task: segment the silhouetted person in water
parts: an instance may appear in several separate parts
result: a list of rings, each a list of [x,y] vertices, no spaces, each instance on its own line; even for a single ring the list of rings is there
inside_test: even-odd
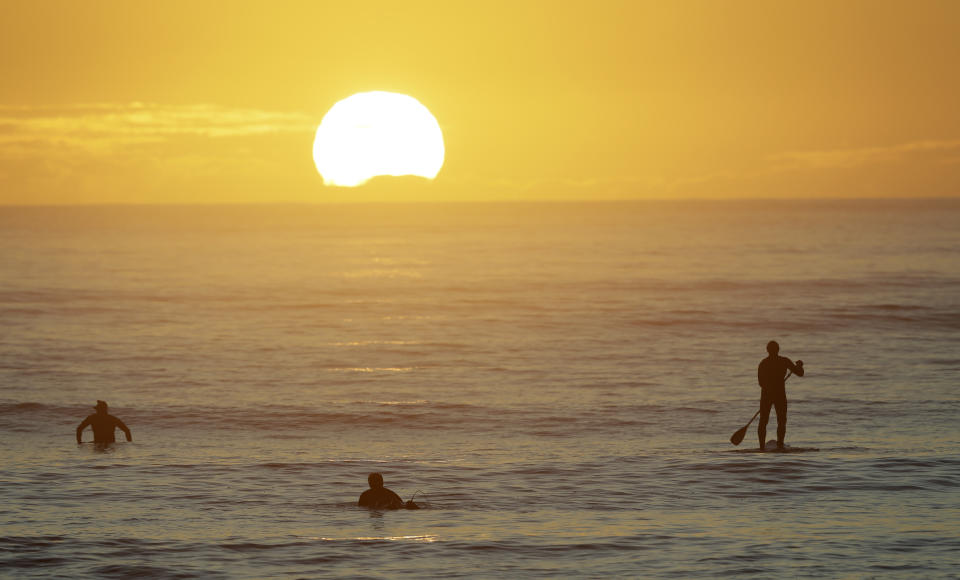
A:
[[[400,509],[405,507],[403,500],[394,492],[384,486],[383,478],[380,473],[371,473],[368,477],[368,481],[370,488],[362,493],[358,501],[358,506],[376,509]]]
[[[804,376],[803,362],[799,359],[795,364],[788,358],[779,356],[779,344],[775,341],[770,341],[766,347],[769,356],[763,359],[758,366],[758,381],[761,387],[760,419],[758,425],[758,437],[761,451],[765,446],[767,425],[771,406],[775,407],[777,419],[777,449],[783,449],[787,420],[787,400],[785,390],[785,381],[788,370],[799,376]]]
[[[78,444],[82,443],[82,432],[87,426],[91,426],[94,433],[94,442],[98,444],[115,443],[115,428],[119,428],[125,433],[127,442],[132,441],[132,437],[130,429],[118,418],[108,413],[108,404],[102,400],[98,400],[95,407],[96,413],[90,415],[80,423],[76,430],[76,439]]]

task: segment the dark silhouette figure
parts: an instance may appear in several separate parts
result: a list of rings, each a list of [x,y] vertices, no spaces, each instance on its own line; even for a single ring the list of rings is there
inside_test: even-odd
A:
[[[411,499],[405,504],[400,496],[388,488],[384,487],[383,476],[379,473],[371,473],[368,477],[368,481],[370,488],[362,493],[358,501],[358,506],[376,509],[401,509],[406,507],[408,509],[420,509]]]
[[[777,419],[777,449],[783,449],[787,420],[787,400],[785,390],[785,381],[788,370],[799,376],[804,376],[803,362],[799,359],[795,364],[788,358],[779,356],[779,344],[775,341],[770,341],[766,347],[769,356],[761,361],[758,367],[758,381],[761,387],[760,418],[758,425],[758,437],[761,451],[765,448],[766,428],[768,422],[771,405],[775,408]]]
[[[82,432],[87,426],[91,426],[94,434],[94,442],[98,444],[115,443],[115,427],[120,429],[125,433],[127,442],[133,441],[130,429],[118,418],[108,413],[108,404],[102,400],[98,400],[95,407],[96,413],[90,415],[80,423],[76,430],[76,439],[78,444],[82,443]]]

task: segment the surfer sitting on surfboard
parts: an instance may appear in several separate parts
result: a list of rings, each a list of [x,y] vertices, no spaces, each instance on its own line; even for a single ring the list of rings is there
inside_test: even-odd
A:
[[[799,376],[804,376],[803,362],[799,360],[794,364],[790,359],[778,355],[779,351],[779,344],[775,341],[770,341],[766,347],[769,356],[763,359],[758,366],[758,381],[761,387],[760,418],[758,425],[758,434],[760,449],[764,450],[767,425],[771,406],[775,407],[777,419],[777,448],[783,450],[787,419],[787,400],[785,392],[785,380],[788,370]]]
[[[118,418],[108,413],[108,404],[104,401],[98,400],[95,407],[96,413],[90,415],[83,420],[76,430],[76,439],[78,444],[82,444],[82,432],[87,426],[91,426],[94,434],[94,442],[100,444],[112,443],[115,442],[115,428],[119,428],[125,433],[127,442],[133,441],[130,429]]]
[[[358,506],[376,509],[419,509],[419,506],[411,500],[405,504],[401,498],[394,492],[384,486],[383,476],[379,473],[369,473],[368,480],[370,488],[362,493],[358,501]]]

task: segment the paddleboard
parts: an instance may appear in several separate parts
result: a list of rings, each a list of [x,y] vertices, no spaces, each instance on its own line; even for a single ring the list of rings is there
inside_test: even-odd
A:
[[[769,440],[763,449],[758,448],[746,449],[740,449],[732,450],[732,452],[743,453],[793,453],[818,452],[820,448],[808,447],[795,447],[785,444],[784,449],[777,449],[776,440]]]

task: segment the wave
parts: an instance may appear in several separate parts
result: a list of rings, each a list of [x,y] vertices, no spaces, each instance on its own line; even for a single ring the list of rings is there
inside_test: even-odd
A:
[[[295,431],[337,428],[374,430],[387,427],[421,431],[442,429],[448,431],[525,433],[531,435],[575,438],[589,433],[644,429],[663,421],[687,420],[695,422],[722,412],[710,406],[630,404],[568,409],[561,413],[553,406],[537,405],[506,407],[412,399],[408,400],[364,400],[326,403],[313,407],[286,405],[268,405],[237,407],[174,405],[157,406],[151,409],[115,407],[110,410],[134,429],[145,426],[162,429],[262,430],[276,436]],[[37,425],[47,423],[66,424],[77,423],[93,411],[88,405],[68,405],[33,402],[0,402],[0,421],[5,422],[7,431],[25,432],[36,430]]]
[[[767,330],[772,326],[781,325],[784,318],[790,319],[790,330],[801,332],[837,331],[844,328],[859,329],[868,328],[874,331],[880,331],[915,327],[930,330],[960,330],[960,313],[948,305],[941,308],[905,304],[901,305],[886,304],[810,310],[794,308],[766,315],[753,312],[725,310],[706,313],[692,311],[672,310],[653,312],[648,316],[627,318],[624,323],[634,327],[695,329],[715,331],[719,329],[744,330]]]
[[[878,273],[846,278],[763,279],[701,278],[682,281],[652,278],[624,278],[585,282],[558,282],[554,288],[566,292],[588,292],[592,296],[620,296],[638,291],[669,294],[678,293],[738,293],[758,292],[791,295],[819,294],[826,291],[833,293],[844,291],[869,291],[869,295],[880,289],[886,288],[897,289],[906,288],[915,289],[918,285],[929,288],[938,287],[948,289],[960,286],[960,277],[929,271],[917,272],[902,272]]]

